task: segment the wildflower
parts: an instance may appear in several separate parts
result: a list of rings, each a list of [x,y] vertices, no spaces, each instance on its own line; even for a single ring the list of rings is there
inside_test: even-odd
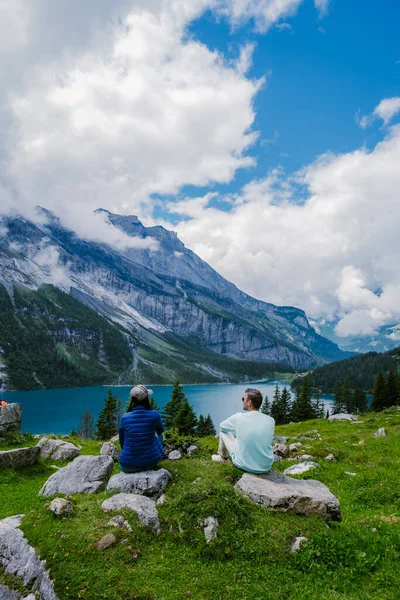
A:
[[[167,522],[170,520],[167,518],[165,518],[164,521]]]
[[[137,553],[140,553],[141,551],[139,547],[137,550]]]
[[[136,559],[138,556],[139,555],[135,554],[132,556]]]
[[[34,524],[33,527],[36,527],[36,524]]]
[[[170,527],[169,532],[172,533],[173,533],[173,529],[174,528]]]
[[[360,523],[364,524],[364,522],[365,522],[363,518],[362,520],[361,518]]]
[[[191,591],[189,589],[187,592],[187,595],[191,595]]]
[[[107,509],[103,509],[104,514],[105,513],[108,513],[108,510]]]
[[[65,517],[63,517],[63,520],[66,521],[68,519]]]
[[[132,550],[132,546],[131,548],[130,544],[127,548],[128,550]]]

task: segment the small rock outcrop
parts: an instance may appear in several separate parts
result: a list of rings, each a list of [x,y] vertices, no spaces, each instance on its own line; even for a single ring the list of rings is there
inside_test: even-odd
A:
[[[200,526],[204,527],[204,533],[207,544],[217,538],[219,526],[218,522],[216,518],[212,516],[210,516],[200,522]]]
[[[329,422],[338,421],[348,421],[357,422],[358,420],[356,415],[345,413],[341,413],[339,414],[331,415],[328,419]]]
[[[38,494],[44,496],[49,496],[61,493],[67,495],[78,493],[95,493],[105,489],[113,468],[114,463],[111,457],[101,456],[79,456],[68,465],[50,476]]]
[[[0,564],[6,573],[14,575],[22,580],[25,587],[29,587],[33,592],[37,591],[40,595],[41,600],[58,600],[54,590],[53,584],[45,567],[45,561],[41,560],[34,549],[28,543],[19,527],[23,515],[19,515],[0,520]]]
[[[34,446],[32,447],[21,448],[10,450],[4,451],[0,451],[0,469],[7,468],[12,468],[16,469],[21,468],[35,464],[39,460],[40,454],[40,449]]]
[[[159,533],[161,532],[160,524],[155,500],[149,498],[141,495],[125,493],[119,493],[105,500],[102,504],[103,510],[120,510],[125,508],[131,510],[136,513],[141,524],[150,529]]]
[[[116,446],[111,442],[105,442],[101,448],[100,453],[100,455],[105,456],[110,456],[115,462],[119,461],[120,453],[120,452]]]
[[[333,461],[332,462],[336,460],[334,455],[332,453],[328,454],[325,458],[325,460],[329,461]]]
[[[107,491],[116,491],[141,495],[152,497],[159,497],[165,490],[172,475],[165,469],[160,469],[158,470],[152,470],[129,474],[121,472],[113,476],[109,481],[107,487]]]
[[[105,535],[97,542],[96,547],[98,551],[103,551],[117,544],[117,539],[114,534],[110,533],[109,533]]]
[[[0,435],[3,435],[8,432],[13,431],[19,431],[21,423],[22,415],[22,409],[20,404],[16,403],[10,403],[0,407]]]
[[[78,456],[81,448],[76,446],[70,442],[65,441],[56,439],[52,439],[44,437],[39,440],[37,446],[40,450],[40,458],[45,459],[50,457],[54,460],[69,460],[74,458]]]
[[[306,461],[295,465],[293,465],[284,470],[284,475],[299,475],[307,472],[315,468],[319,467],[318,463],[316,463],[312,461]]]
[[[287,457],[289,454],[289,449],[285,444],[277,443],[272,446],[273,452],[274,454],[279,456],[283,458]]]
[[[300,551],[301,545],[303,542],[308,541],[308,538],[303,536],[298,536],[295,541],[291,547],[291,553],[295,553],[299,551]]]
[[[170,460],[178,460],[182,458],[182,455],[180,451],[178,450],[174,450],[170,452],[169,451],[168,458]]]
[[[296,480],[271,470],[265,474],[257,475],[245,473],[235,485],[236,489],[258,504],[280,511],[306,515],[317,515],[326,520],[341,521],[340,508],[338,500],[323,483],[315,480]]]
[[[57,516],[63,516],[71,514],[73,511],[73,506],[72,502],[64,498],[54,498],[48,508],[52,512]]]
[[[375,433],[373,436],[374,438],[385,437],[387,436],[387,432],[385,428],[379,428]]]

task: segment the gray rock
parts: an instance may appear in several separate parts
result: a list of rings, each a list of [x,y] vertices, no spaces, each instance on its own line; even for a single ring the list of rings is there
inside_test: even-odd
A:
[[[159,497],[165,490],[170,479],[172,479],[172,475],[165,469],[160,469],[158,470],[152,470],[129,474],[121,472],[113,476],[109,481],[107,487],[107,491],[116,491],[141,495],[152,497]]]
[[[299,442],[295,443],[293,443],[289,445],[289,452],[296,452],[298,448],[302,446],[303,445]]]
[[[271,470],[269,473],[258,475],[245,473],[234,487],[259,504],[280,511],[306,515],[311,514],[320,516],[326,520],[341,520],[339,501],[323,483],[313,480],[296,480]]]
[[[40,439],[37,446],[40,450],[40,458],[45,459],[50,457],[54,460],[69,460],[74,458],[79,455],[81,448],[76,446],[70,442],[66,442],[61,440],[55,439],[50,439],[45,437]]]
[[[320,466],[316,463],[311,461],[307,461],[291,466],[284,470],[284,475],[299,475],[307,472],[315,468],[317,468]]]
[[[127,530],[128,532],[132,532],[132,528],[126,519],[121,515],[116,515],[108,522],[108,526],[109,525]]]
[[[116,446],[111,442],[105,442],[102,447],[100,451],[100,455],[105,456],[110,456],[115,462],[119,461],[120,453],[120,452]]]
[[[357,422],[358,420],[356,415],[345,413],[341,413],[339,414],[331,415],[328,419],[329,422],[338,421],[352,421]]]
[[[194,485],[200,483],[201,479],[201,477],[197,477],[194,481],[191,482],[193,486]]]
[[[111,457],[101,456],[79,456],[68,465],[50,476],[38,494],[44,496],[49,496],[61,493],[67,495],[78,493],[95,493],[105,489],[113,468],[114,463]]]
[[[140,522],[146,527],[159,533],[161,532],[158,514],[155,500],[141,495],[125,493],[121,493],[111,497],[102,503],[102,508],[105,510],[120,510],[124,508],[131,510],[137,514]]]
[[[201,526],[204,527],[204,533],[207,544],[217,538],[219,526],[217,519],[211,516],[201,521]]]
[[[387,436],[387,432],[385,428],[379,428],[375,434],[373,436],[374,438],[385,437]]]
[[[0,435],[10,431],[19,431],[21,422],[22,414],[22,409],[20,404],[16,403],[10,403],[4,406],[0,406]]]
[[[174,450],[168,454],[168,459],[171,460],[178,460],[182,458],[182,456],[181,452],[177,450]]]
[[[186,451],[189,456],[198,452],[199,451],[199,447],[195,445],[190,445],[187,449]]]
[[[115,442],[119,442],[119,435],[117,435],[113,436],[110,440],[110,442],[115,443]]]
[[[64,498],[54,498],[48,508],[52,512],[57,516],[62,516],[71,514],[73,511],[73,503],[68,500]]]
[[[276,454],[273,455],[273,460],[274,464],[276,462],[280,462],[282,459],[282,457]]]
[[[302,542],[307,541],[308,541],[308,538],[303,536],[298,536],[300,537],[296,537],[296,539],[291,548],[291,553],[295,553],[299,551],[301,547]]]
[[[96,547],[98,551],[103,551],[117,544],[117,539],[114,534],[110,533],[109,533],[105,535],[97,542]]]
[[[17,592],[4,585],[0,585],[0,599],[3,600],[21,600],[21,595]]]
[[[275,454],[284,458],[289,455],[289,450],[287,446],[285,444],[277,443],[272,446],[273,452]]]
[[[0,564],[6,573],[19,577],[23,582],[24,586],[31,588],[33,592],[39,592],[41,600],[58,600],[54,591],[54,587],[48,572],[45,568],[45,561],[41,561],[33,547],[28,544],[19,527],[23,515],[17,515],[0,521]]]
[[[274,436],[272,440],[272,444],[287,444],[289,437],[283,436]]]
[[[348,476],[354,477],[358,474],[357,473],[351,472],[345,472],[345,474],[349,475]]]
[[[40,449],[34,446],[32,447],[22,448],[5,451],[0,451],[0,469],[7,468],[12,468],[16,469],[21,468],[35,464],[39,459],[40,453]]]
[[[297,460],[302,461],[312,461],[314,458],[314,456],[307,454],[302,454],[304,455],[299,455],[297,458]]]
[[[184,443],[183,441],[182,447],[183,451],[187,451],[191,444],[189,443],[191,442],[186,441]]]
[[[325,460],[330,461],[334,461],[336,460],[334,455],[331,453],[325,457]]]

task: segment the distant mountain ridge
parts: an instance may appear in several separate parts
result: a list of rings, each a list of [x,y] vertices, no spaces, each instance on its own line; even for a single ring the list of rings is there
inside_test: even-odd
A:
[[[169,382],[176,374],[188,381],[198,381],[210,376],[212,381],[233,380],[235,371],[243,377],[262,372],[262,365],[267,364],[265,371],[270,372],[270,364],[281,364],[301,370],[348,356],[333,343],[317,334],[310,325],[304,311],[293,307],[279,307],[254,299],[226,280],[182,243],[175,233],[160,226],[146,227],[134,216],[123,216],[103,211],[112,226],[135,238],[151,238],[157,242],[157,248],[126,248],[122,250],[108,244],[85,240],[63,227],[56,215],[41,208],[46,224],[40,225],[20,217],[7,217],[2,220],[8,234],[0,239],[0,280],[12,298],[15,284],[35,291],[43,284],[54,285],[90,307],[115,325],[128,337],[137,354],[137,359],[132,368],[152,382]],[[246,362],[249,373],[241,369]]]

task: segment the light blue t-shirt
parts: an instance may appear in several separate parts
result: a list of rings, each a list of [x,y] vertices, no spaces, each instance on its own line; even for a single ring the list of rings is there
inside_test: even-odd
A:
[[[261,473],[269,471],[273,463],[272,439],[274,434],[275,422],[273,418],[258,411],[248,411],[250,412],[236,413],[221,423],[220,428],[221,432],[228,433],[232,433],[236,438],[235,446],[234,450],[231,454],[232,461],[238,467],[246,471],[254,473]]]

